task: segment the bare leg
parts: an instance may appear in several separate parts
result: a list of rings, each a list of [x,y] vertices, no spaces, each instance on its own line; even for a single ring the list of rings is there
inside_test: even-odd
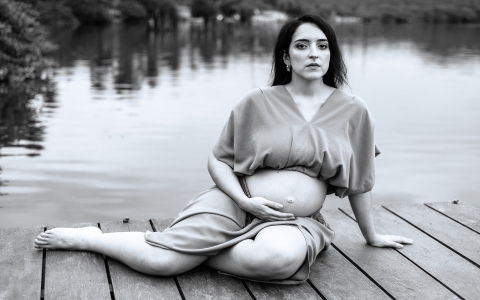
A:
[[[97,227],[85,227],[83,228],[55,228],[42,233],[35,239],[34,244],[36,248],[92,251],[104,254],[119,261],[140,272],[153,275],[169,276],[179,274],[189,270],[202,263],[208,256],[203,256],[189,255],[149,245],[145,242],[144,233],[140,232],[123,232],[103,234]]]
[[[248,239],[224,250],[216,256],[212,257],[207,260],[208,265],[218,270],[235,275],[254,279],[265,280],[285,279],[293,275],[302,265],[306,257],[307,249],[305,238],[297,227],[284,225],[266,227],[257,234],[254,240]]]

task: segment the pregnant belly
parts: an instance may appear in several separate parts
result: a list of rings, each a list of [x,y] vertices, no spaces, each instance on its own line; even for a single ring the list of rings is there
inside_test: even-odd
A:
[[[305,217],[311,215],[321,208],[325,199],[328,184],[315,178],[310,177],[302,173],[294,171],[267,169],[257,169],[254,175],[245,177],[248,188],[252,197],[261,197],[282,204],[283,208],[279,211],[291,213],[299,217]]]

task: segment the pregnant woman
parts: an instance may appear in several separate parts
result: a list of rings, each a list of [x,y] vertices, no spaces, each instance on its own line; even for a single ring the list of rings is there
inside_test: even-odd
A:
[[[398,236],[376,234],[371,213],[371,192],[375,179],[374,157],[379,153],[374,141],[374,122],[364,101],[339,89],[346,81],[346,70],[333,28],[320,17],[306,15],[286,23],[278,35],[273,55],[272,86],[252,90],[235,106],[220,136],[208,158],[208,169],[216,185],[192,199],[177,217],[170,227],[162,232],[124,232],[104,234],[95,226],[77,229],[55,228],[39,235],[34,242],[36,248],[82,250],[99,252],[122,262],[134,269],[149,274],[167,276],[182,273],[204,262],[208,265],[226,274],[258,281],[292,284],[304,282],[308,278],[310,267],[319,253],[330,245],[335,234],[319,213],[327,194],[334,193],[341,198],[348,196],[360,229],[368,244],[373,246],[401,248],[402,244],[411,244],[412,240]]]

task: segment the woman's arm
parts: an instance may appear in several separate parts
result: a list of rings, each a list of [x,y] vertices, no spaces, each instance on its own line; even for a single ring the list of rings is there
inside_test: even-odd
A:
[[[412,244],[413,240],[403,237],[399,236],[387,235],[380,235],[376,233],[374,224],[373,219],[371,205],[371,192],[361,194],[349,195],[349,200],[356,219],[360,229],[362,233],[368,244],[378,247],[384,247],[403,248],[403,244]]]
[[[295,218],[293,214],[289,213],[285,213],[277,211],[283,207],[281,204],[259,197],[248,198],[243,191],[236,175],[233,171],[231,167],[223,162],[218,160],[211,151],[208,158],[208,170],[213,180],[220,190],[221,190],[236,202],[242,209],[251,213],[258,218],[269,221],[286,220],[290,220]]]

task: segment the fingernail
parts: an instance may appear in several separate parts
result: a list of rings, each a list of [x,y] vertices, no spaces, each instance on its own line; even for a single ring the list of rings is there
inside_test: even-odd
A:
[[[404,246],[399,246],[398,249],[402,249],[403,247]]]
[[[282,205],[277,205],[277,208],[282,208],[284,206]]]

